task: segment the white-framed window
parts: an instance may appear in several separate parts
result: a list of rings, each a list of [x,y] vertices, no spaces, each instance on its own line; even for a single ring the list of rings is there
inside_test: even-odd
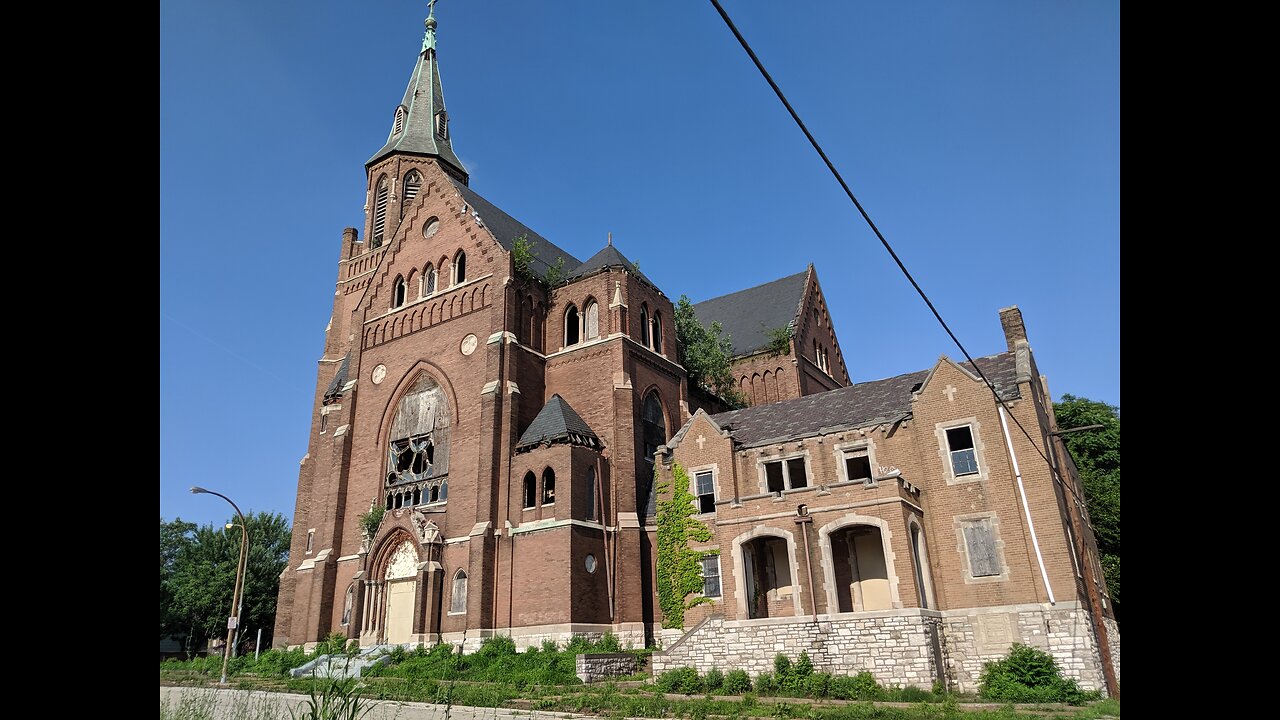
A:
[[[765,492],[774,493],[808,487],[810,483],[806,455],[801,454],[793,456],[763,459],[759,462],[763,488]]]
[[[396,108],[393,124],[393,134],[397,135],[402,132],[404,125],[404,121],[406,116],[405,107],[401,105]]]
[[[455,575],[453,581],[451,600],[449,614],[462,614],[466,612],[468,578],[466,573],[460,568]]]
[[[966,475],[978,474],[979,470],[976,455],[976,450],[971,426],[965,425],[946,430],[946,435],[949,455],[953,472],[957,478]]]
[[[315,529],[309,529],[307,535],[306,554],[310,554],[313,552]]]
[[[947,484],[985,480],[988,472],[983,458],[983,445],[979,423],[976,418],[970,417],[937,424],[935,430]]]
[[[403,277],[397,276],[393,284],[392,301],[391,308],[399,308],[405,304],[407,295],[406,282]]]
[[[859,481],[869,485],[873,484],[875,461],[871,444],[869,440],[836,445],[835,449],[842,481]]]
[[[720,568],[720,558],[718,554],[704,557],[700,560],[703,583],[703,596],[710,598],[720,598],[722,594]]]
[[[423,296],[430,296],[436,292],[437,284],[437,272],[433,264],[428,263],[423,276]]]
[[[464,251],[459,250],[454,259],[453,266],[454,275],[452,284],[457,285],[466,281],[466,256]]]
[[[711,470],[694,472],[693,485],[693,493],[695,497],[695,505],[700,513],[711,513],[715,511],[715,502],[716,498],[714,476]]]

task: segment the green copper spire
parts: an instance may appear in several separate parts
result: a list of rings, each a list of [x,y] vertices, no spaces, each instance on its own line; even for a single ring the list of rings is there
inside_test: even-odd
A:
[[[395,152],[437,158],[443,168],[466,183],[469,175],[451,147],[450,131],[438,65],[436,46],[436,20],[433,13],[436,0],[429,2],[429,15],[425,22],[426,31],[423,43],[402,102],[395,108],[391,131],[384,146],[366,162],[367,168]]]

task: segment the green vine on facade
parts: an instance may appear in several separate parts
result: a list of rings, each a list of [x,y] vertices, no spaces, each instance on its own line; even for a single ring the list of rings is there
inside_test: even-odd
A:
[[[788,354],[791,348],[790,344],[794,333],[791,325],[774,328],[767,328],[766,333],[770,339],[767,349],[769,357],[776,357]]]
[[[696,511],[688,474],[680,464],[672,463],[673,482],[660,483],[657,489],[659,498],[665,497],[670,489],[670,497],[658,500],[656,517],[657,527],[657,581],[663,628],[683,628],[685,610],[712,601],[702,595],[689,600],[689,596],[704,589],[700,559],[717,553],[694,550],[689,547],[689,542],[709,542],[712,538],[711,530],[694,518]],[[655,482],[657,482],[657,467],[655,467]]]
[[[534,257],[533,249],[535,244],[528,240],[527,234],[522,234],[521,236],[514,238],[511,251],[514,269],[517,276],[528,280],[537,280],[531,268],[532,261]]]

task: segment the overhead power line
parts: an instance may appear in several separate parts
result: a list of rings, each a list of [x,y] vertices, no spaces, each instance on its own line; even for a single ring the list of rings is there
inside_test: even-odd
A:
[[[985,374],[943,318],[933,303],[872,219],[828,156],[791,104],[718,0],[709,0],[807,139],[900,270],[927,306],[934,317],[990,391],[998,404],[1006,409],[1009,417],[1028,440],[1035,451],[1044,461],[1054,475],[1059,475],[1053,464],[1000,396],[993,383]],[[1084,502],[1070,486],[1059,478],[1061,484],[1079,501]]]

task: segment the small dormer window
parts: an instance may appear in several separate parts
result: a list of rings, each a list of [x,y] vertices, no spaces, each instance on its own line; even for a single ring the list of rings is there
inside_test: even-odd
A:
[[[404,106],[398,106],[396,110],[394,118],[393,132],[394,136],[400,134],[403,130],[406,113]]]
[[[442,110],[435,115],[435,133],[442,139],[448,140],[448,121],[446,111]]]

